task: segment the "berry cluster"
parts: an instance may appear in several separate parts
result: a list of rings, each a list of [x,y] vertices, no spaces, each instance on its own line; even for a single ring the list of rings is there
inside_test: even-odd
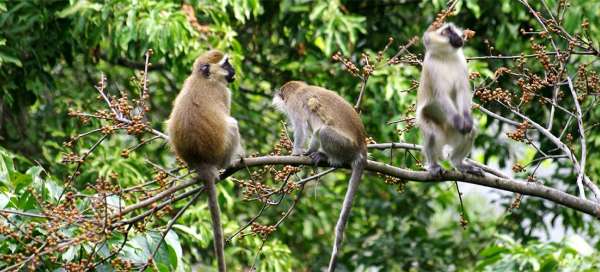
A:
[[[342,64],[346,70],[350,72],[353,76],[359,76],[360,74],[360,69],[349,59],[345,57],[338,50],[332,57],[333,60]]]
[[[286,151],[288,153],[292,150],[293,146],[292,142],[289,138],[285,128],[286,128],[286,124],[284,121],[283,124],[280,130],[279,135],[279,141],[275,146],[273,151],[270,155],[278,156],[283,154],[283,151]]]
[[[475,96],[479,98],[481,100],[485,102],[497,101],[502,102],[508,105],[512,104],[511,103],[512,97],[508,90],[504,90],[500,88],[495,88],[497,89],[492,90],[485,88],[478,88],[475,92]]]
[[[301,168],[289,165],[287,165],[280,171],[276,171],[274,176],[274,180],[277,181],[282,181],[286,179],[286,177],[299,172]]]
[[[512,167],[512,171],[515,173],[522,172],[524,171],[524,166],[522,164],[518,163],[514,163]]]
[[[273,225],[269,225],[269,226],[260,224],[255,222],[254,221],[251,225],[251,232],[263,237],[267,236],[273,232],[277,228]]]
[[[507,136],[512,139],[516,141],[519,141],[524,142],[526,138],[526,134],[528,127],[529,129],[529,125],[528,121],[524,121],[518,125],[515,131],[506,133]]]

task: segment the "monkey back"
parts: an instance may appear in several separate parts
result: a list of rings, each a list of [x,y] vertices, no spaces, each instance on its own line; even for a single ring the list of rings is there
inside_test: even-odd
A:
[[[186,81],[183,89],[177,97],[168,123],[168,129],[171,145],[177,155],[193,168],[201,164],[208,164],[222,166],[225,162],[228,148],[231,144],[227,131],[227,118],[229,114],[229,93],[226,87],[219,83],[191,75]]]

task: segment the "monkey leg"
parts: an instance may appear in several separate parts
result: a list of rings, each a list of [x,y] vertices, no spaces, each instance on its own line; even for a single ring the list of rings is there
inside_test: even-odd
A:
[[[427,167],[428,171],[434,175],[440,175],[445,171],[438,163],[442,156],[443,143],[441,138],[436,138],[433,133],[423,133],[424,139],[424,143],[423,147],[426,158],[428,165]]]
[[[321,162],[324,161],[328,161],[328,157],[325,153],[321,152],[319,152],[319,149],[321,145],[320,137],[319,135],[320,129],[316,129],[313,133],[311,137],[311,141],[309,145],[309,149],[304,153],[304,155],[308,155],[312,160],[315,165],[317,165]]]
[[[199,179],[204,182],[208,196],[208,205],[211,216],[213,233],[214,243],[214,248],[217,259],[219,272],[223,272],[226,271],[226,265],[224,255],[224,242],[220,214],[221,214],[219,205],[215,182],[218,176],[218,171],[215,166],[207,165],[202,165],[197,168]]]
[[[457,136],[454,137],[459,139],[456,140],[453,146],[453,149],[451,153],[450,158],[454,167],[463,173],[467,173],[476,175],[480,176],[484,176],[483,171],[479,168],[471,165],[464,162],[464,159],[468,154],[471,150],[473,143],[475,134],[473,130],[472,132],[465,135]]]
[[[229,139],[229,146],[225,152],[226,157],[223,163],[222,168],[229,166],[234,159],[239,158],[244,158],[244,152],[243,148],[241,144],[241,137],[239,131],[238,123],[236,119],[232,117],[227,118],[228,127],[227,136]]]
[[[355,160],[357,153],[357,145],[350,139],[345,135],[338,132],[338,130],[333,127],[329,126],[323,126],[319,131],[319,135],[321,146],[321,148],[324,152],[329,158],[329,163],[335,166],[340,166],[344,164]]]
[[[328,269],[329,272],[335,271],[335,269],[337,262],[337,256],[342,245],[346,225],[349,218],[353,200],[356,194],[358,187],[360,183],[363,170],[366,163],[363,158],[359,158],[360,161],[353,166],[352,171],[351,177],[348,184],[348,188],[345,195],[342,207],[335,229],[334,243]]]

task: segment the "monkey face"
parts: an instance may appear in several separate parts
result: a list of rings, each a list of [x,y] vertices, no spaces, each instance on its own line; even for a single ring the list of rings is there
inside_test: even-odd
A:
[[[235,71],[233,67],[229,62],[227,57],[225,55],[224,59],[221,64],[220,67],[225,70],[227,74],[225,76],[226,81],[230,83],[234,81],[235,77]]]
[[[202,77],[207,78],[211,78],[220,81],[225,81],[230,84],[235,78],[235,71],[232,65],[229,63],[228,56],[217,50],[210,50],[197,58],[194,64],[194,69],[195,73],[199,73]]]
[[[434,52],[445,52],[447,53],[452,52],[460,48],[464,45],[463,32],[451,23],[447,23],[442,26],[434,30],[429,30],[425,33],[423,38],[424,44],[427,50],[431,50]]]
[[[448,40],[451,46],[455,48],[459,48],[463,46],[463,39],[460,33],[462,33],[463,32],[458,32],[454,26],[450,24],[440,29],[442,30],[441,31],[441,35],[448,38]]]

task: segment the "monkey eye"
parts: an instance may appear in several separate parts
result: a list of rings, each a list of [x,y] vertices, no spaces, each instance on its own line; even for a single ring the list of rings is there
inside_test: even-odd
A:
[[[210,76],[209,75],[209,71],[210,73],[209,68],[210,68],[209,64],[202,64],[199,68],[200,72],[206,77]]]

